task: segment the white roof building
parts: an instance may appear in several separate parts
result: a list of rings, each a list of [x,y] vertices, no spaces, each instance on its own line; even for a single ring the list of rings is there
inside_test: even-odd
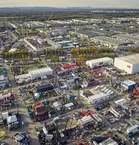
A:
[[[87,61],[86,60],[86,65],[90,67],[90,68],[94,68],[96,66],[102,66],[108,64],[109,65],[113,64],[113,59],[108,57],[104,57],[104,58],[95,59]]]
[[[80,121],[82,125],[89,123],[93,121],[93,118],[90,116],[85,116],[81,118]]]
[[[139,128],[138,130],[139,126],[139,125],[133,125],[135,126],[131,126],[127,128],[127,134],[132,133],[134,133],[139,132]]]
[[[130,43],[131,42],[119,39],[109,37],[103,36],[96,36],[98,37],[93,37],[92,40],[101,42],[104,46],[105,43],[105,45],[116,46],[122,45]]]
[[[119,57],[115,58],[114,65],[116,67],[119,69],[124,71],[128,73],[128,74],[132,74],[137,73],[139,72],[139,61],[138,57],[139,59],[139,54],[134,54],[126,56],[122,57]]]
[[[88,101],[89,99],[90,103],[94,103],[92,104],[102,102],[108,99],[109,97],[109,95],[102,92],[101,93],[93,95],[88,97]]]
[[[118,145],[118,143],[111,138],[109,138],[105,140],[102,142],[98,144],[100,145]]]
[[[134,86],[136,86],[136,82],[133,81],[131,80],[125,80],[125,81],[121,82],[121,84],[125,89],[129,90],[132,87],[133,88]],[[133,87],[132,86],[133,86]]]
[[[127,40],[135,42],[139,42],[139,35],[135,35],[127,34],[119,34],[112,36],[118,38],[125,40]]]
[[[1,88],[3,86],[4,88],[5,84],[9,84],[9,82],[8,77],[3,76],[5,75],[0,75],[0,86]]]
[[[30,75],[28,74],[22,74],[24,75],[19,75],[15,76],[15,78],[16,80],[21,79],[25,79],[30,78]]]
[[[57,109],[58,110],[60,110],[62,106],[61,102],[57,101],[53,103],[53,107]]]
[[[125,99],[122,99],[115,101],[115,103],[125,109],[128,109],[129,108],[129,104],[128,106],[129,102]]]
[[[42,68],[30,70],[28,70],[28,74],[26,74],[15,76],[15,79],[21,81],[21,82],[24,81],[28,81],[30,79],[44,78],[44,77],[49,75],[53,75],[53,70],[49,67],[44,67]]]
[[[96,93],[96,90],[93,94],[89,91],[85,92],[86,91],[80,91],[80,95],[90,103],[96,105],[98,104],[96,103],[102,103],[108,100],[112,97],[110,94],[101,92],[102,91],[97,91]]]
[[[28,71],[30,76],[31,76],[32,80],[33,79],[46,76],[49,75],[53,75],[53,70],[49,67],[45,67],[43,68],[42,68],[31,70]]]
[[[130,86],[136,84],[134,81],[130,80],[126,80],[122,82],[124,83],[128,86]]]

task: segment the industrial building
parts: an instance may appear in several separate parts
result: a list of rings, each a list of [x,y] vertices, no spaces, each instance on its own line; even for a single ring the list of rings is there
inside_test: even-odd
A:
[[[36,91],[39,93],[52,91],[54,88],[53,84],[43,84],[45,85],[38,86],[36,87]]]
[[[24,42],[30,47],[34,50],[32,51],[37,51],[37,48],[30,43],[26,38],[24,38]]]
[[[108,29],[103,28],[99,29],[96,28],[95,30],[94,28],[92,32],[96,33],[101,36],[106,36],[111,37],[113,35],[117,34],[117,32],[112,31]]]
[[[113,59],[108,57],[104,57],[104,58],[95,59],[87,61],[86,60],[86,65],[90,67],[91,68],[93,68],[105,65],[112,65],[113,63]]]
[[[95,137],[94,137],[92,141],[93,145],[118,145],[118,144],[115,140],[111,138],[105,137],[99,136],[101,137],[97,136]]]
[[[89,123],[93,122],[94,119],[90,116],[86,116],[82,117],[79,121],[82,125],[85,125]]]
[[[138,132],[139,134],[139,125],[137,123],[136,125],[128,127],[127,130],[127,135],[130,137],[134,137]]]
[[[19,75],[15,76],[15,81],[16,79],[17,84],[22,84],[23,82],[27,82],[31,80],[38,79],[46,79],[47,77],[48,76],[53,75],[53,70],[49,67],[44,67],[42,68],[30,70],[28,70],[28,74]]]
[[[109,99],[110,95],[108,94],[106,94],[102,92],[103,93],[93,95],[93,96],[88,97],[88,100],[91,102],[89,103],[95,104],[100,103],[108,99]]]
[[[54,102],[52,106],[57,110],[59,110],[60,111],[62,107],[62,106],[61,102],[57,101],[55,102]]]
[[[110,110],[110,114],[111,112],[115,117],[119,119],[125,116],[126,112],[125,113],[124,109],[119,106],[115,105],[117,106],[110,107],[109,112]]]
[[[91,104],[95,104],[96,105],[100,103],[104,103],[105,102],[111,98],[111,95],[106,93],[106,94],[102,92],[101,91],[92,93],[92,90],[87,90],[89,91],[80,91],[80,95],[85,99]]]
[[[104,142],[99,143],[99,145],[118,145],[118,143],[111,138],[107,138],[109,139],[102,141]]]
[[[47,38],[48,39],[46,39],[49,44],[55,49],[59,49],[62,48],[62,45],[52,40]]]
[[[104,36],[96,36],[98,37],[94,37],[93,36],[92,41],[99,43],[98,42],[102,45],[109,47],[113,47],[113,48],[117,49],[117,47],[121,45],[125,45],[131,43],[129,41],[125,41],[120,39],[113,38]]]
[[[139,72],[139,61],[138,57],[139,59],[139,54],[135,54],[126,56],[122,57],[119,57],[115,58],[114,65],[115,67],[119,69],[124,71],[129,74],[134,74]]]
[[[30,70],[28,72],[32,80],[34,79],[43,78],[50,75],[53,75],[53,70],[49,67],[45,67],[41,68],[32,70]]]
[[[37,21],[31,21],[23,23],[29,28],[33,29],[34,28],[43,28],[44,27],[44,23]]]
[[[115,35],[112,37],[117,38],[130,41],[135,42],[139,42],[139,36],[138,35],[124,34],[117,34],[119,35]]]
[[[5,75],[0,75],[0,88],[3,88],[11,86],[11,85],[9,81],[8,77],[3,76]]]
[[[123,108],[124,109],[128,109],[130,105],[129,106],[129,101],[125,99],[119,99],[121,100],[117,100],[116,99],[115,104]]]
[[[135,82],[130,80],[126,80],[126,81],[121,82],[121,85],[128,91],[130,91],[135,88],[136,84]]]
[[[87,30],[79,30],[75,32],[70,32],[73,34],[77,34],[78,37],[83,38],[87,38],[88,39],[93,37],[100,36],[95,32],[94,32]]]

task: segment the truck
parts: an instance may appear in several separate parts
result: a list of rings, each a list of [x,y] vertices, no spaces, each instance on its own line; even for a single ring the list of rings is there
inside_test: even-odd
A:
[[[11,115],[13,116],[9,116],[7,119],[7,123],[8,127],[9,130],[13,130],[19,128],[20,125],[16,115]]]
[[[48,116],[45,105],[41,103],[42,104],[36,105],[33,107],[33,112],[34,110],[35,116],[37,121],[42,121],[48,118]]]
[[[22,145],[30,145],[30,137],[26,134],[28,133],[16,133],[13,137],[12,135],[12,139],[19,145],[19,144]]]
[[[35,105],[34,110],[36,115],[41,115],[45,113],[46,111],[44,104],[41,104],[36,106]]]

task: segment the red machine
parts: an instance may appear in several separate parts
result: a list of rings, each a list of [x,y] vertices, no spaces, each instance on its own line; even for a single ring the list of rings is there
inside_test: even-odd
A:
[[[40,115],[44,114],[46,111],[44,104],[41,104],[34,106],[34,108],[33,108],[35,112],[35,114]]]
[[[131,93],[131,96],[135,95],[139,95],[139,88],[135,88]]]
[[[39,121],[43,121],[49,118],[47,114],[46,113],[46,109],[44,105],[45,104],[37,104],[39,105],[35,105],[33,108],[34,111],[36,116],[36,120]]]

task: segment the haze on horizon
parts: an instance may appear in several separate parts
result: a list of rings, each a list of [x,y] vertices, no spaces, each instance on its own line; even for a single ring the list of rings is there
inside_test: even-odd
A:
[[[0,7],[84,7],[101,8],[139,8],[139,0],[107,0],[0,0]]]

